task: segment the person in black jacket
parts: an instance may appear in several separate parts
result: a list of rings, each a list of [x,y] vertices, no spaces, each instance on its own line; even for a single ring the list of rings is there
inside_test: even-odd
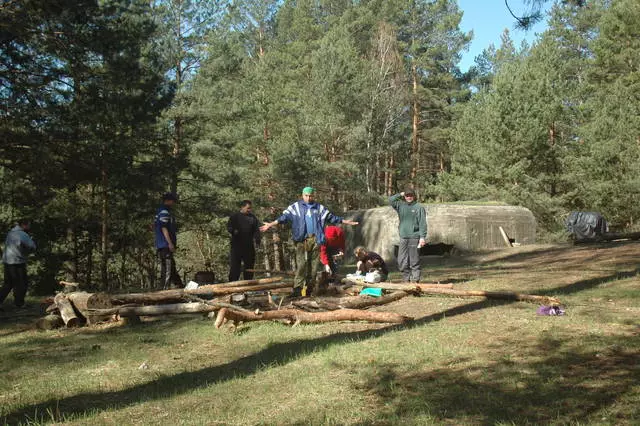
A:
[[[253,269],[255,262],[255,249],[260,246],[261,236],[259,229],[260,225],[258,220],[252,212],[252,202],[249,200],[243,200],[240,204],[240,210],[229,217],[227,228],[231,236],[230,264],[229,281],[237,281],[242,270],[244,280],[252,279],[254,274],[246,269]]]

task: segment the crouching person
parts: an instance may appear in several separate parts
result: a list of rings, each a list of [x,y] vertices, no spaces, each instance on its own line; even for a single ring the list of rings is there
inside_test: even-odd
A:
[[[386,281],[388,277],[388,269],[382,257],[378,254],[372,251],[367,251],[364,246],[359,246],[353,251],[357,259],[357,270],[361,275],[365,275],[368,273],[373,273],[377,272],[381,277],[380,281]]]

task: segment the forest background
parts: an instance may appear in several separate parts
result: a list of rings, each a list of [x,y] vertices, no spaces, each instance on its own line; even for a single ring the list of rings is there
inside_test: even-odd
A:
[[[489,46],[464,73],[457,66],[473,35],[460,30],[461,12],[455,0],[242,0],[230,2],[199,0],[6,0],[0,6],[0,223],[7,231],[19,217],[30,217],[39,249],[30,265],[34,290],[49,294],[61,278],[83,283],[86,287],[107,290],[126,287],[151,288],[156,286],[156,265],[151,226],[161,193],[171,190],[181,197],[176,213],[180,225],[178,263],[185,278],[210,264],[220,278],[226,276],[228,247],[227,218],[243,199],[252,199],[259,219],[273,220],[308,184],[318,188],[318,198],[336,213],[384,205],[386,197],[409,184],[416,185],[421,202],[496,201],[527,207],[535,214],[543,240],[562,239],[563,220],[570,210],[600,211],[616,230],[637,229],[640,208],[640,3],[635,0],[558,1],[550,10],[547,28],[532,44],[515,45],[506,30],[499,46]],[[266,234],[260,253],[260,264],[272,269],[290,269],[291,256],[286,230]]]

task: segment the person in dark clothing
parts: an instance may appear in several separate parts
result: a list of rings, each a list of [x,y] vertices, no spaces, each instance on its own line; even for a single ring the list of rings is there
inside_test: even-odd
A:
[[[410,187],[404,191],[389,198],[390,205],[396,210],[399,218],[399,237],[400,237],[397,263],[398,261],[398,269],[402,272],[404,281],[409,282],[419,282],[421,277],[419,249],[426,245],[427,227],[427,219],[425,210],[416,200],[416,195],[414,189]]]
[[[175,218],[171,213],[171,209],[177,201],[177,196],[172,193],[164,193],[162,200],[162,205],[157,209],[154,222],[155,240],[155,245],[161,268],[160,275],[160,282],[164,289],[170,288],[172,284],[178,287],[183,287],[182,281],[177,271],[174,255],[177,245],[177,224]]]
[[[28,233],[30,226],[30,220],[23,219],[18,221],[17,225],[9,231],[6,238],[2,260],[4,267],[4,283],[0,291],[0,305],[13,289],[14,300],[14,304],[20,308],[24,306],[26,293],[28,288],[28,278],[26,266],[28,254],[36,250],[36,245]]]
[[[229,217],[227,228],[231,236],[230,265],[229,282],[239,280],[241,269],[245,280],[252,279],[254,274],[246,269],[253,269],[255,262],[255,249],[259,247],[261,242],[260,225],[258,219],[252,212],[252,202],[248,200],[243,200],[240,204],[240,210]]]
[[[367,251],[364,246],[359,246],[354,251],[355,256],[357,259],[357,270],[361,272],[364,275],[369,272],[377,270],[380,274],[382,278],[382,281],[386,281],[389,273],[386,264],[380,255],[372,251]]]

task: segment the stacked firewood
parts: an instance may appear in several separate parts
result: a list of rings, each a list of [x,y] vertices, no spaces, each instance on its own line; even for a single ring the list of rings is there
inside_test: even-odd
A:
[[[110,321],[121,321],[138,322],[140,317],[202,313],[214,318],[217,328],[230,321],[235,325],[242,322],[273,320],[292,324],[337,321],[360,321],[401,324],[413,318],[393,312],[370,311],[366,308],[384,305],[410,295],[434,294],[457,297],[480,297],[537,302],[558,305],[559,301],[551,297],[502,292],[470,291],[454,290],[452,284],[382,283],[372,284],[346,279],[329,284],[326,275],[320,281],[320,295],[307,298],[293,298],[289,296],[293,285],[289,278],[277,277],[201,286],[191,289],[175,289],[142,293],[113,294],[80,292],[78,286],[64,283],[66,290],[49,299],[52,303],[45,309],[48,315],[37,321],[37,328],[51,329],[63,326],[74,327]],[[367,287],[383,289],[386,293],[380,297],[359,296],[360,290]]]

